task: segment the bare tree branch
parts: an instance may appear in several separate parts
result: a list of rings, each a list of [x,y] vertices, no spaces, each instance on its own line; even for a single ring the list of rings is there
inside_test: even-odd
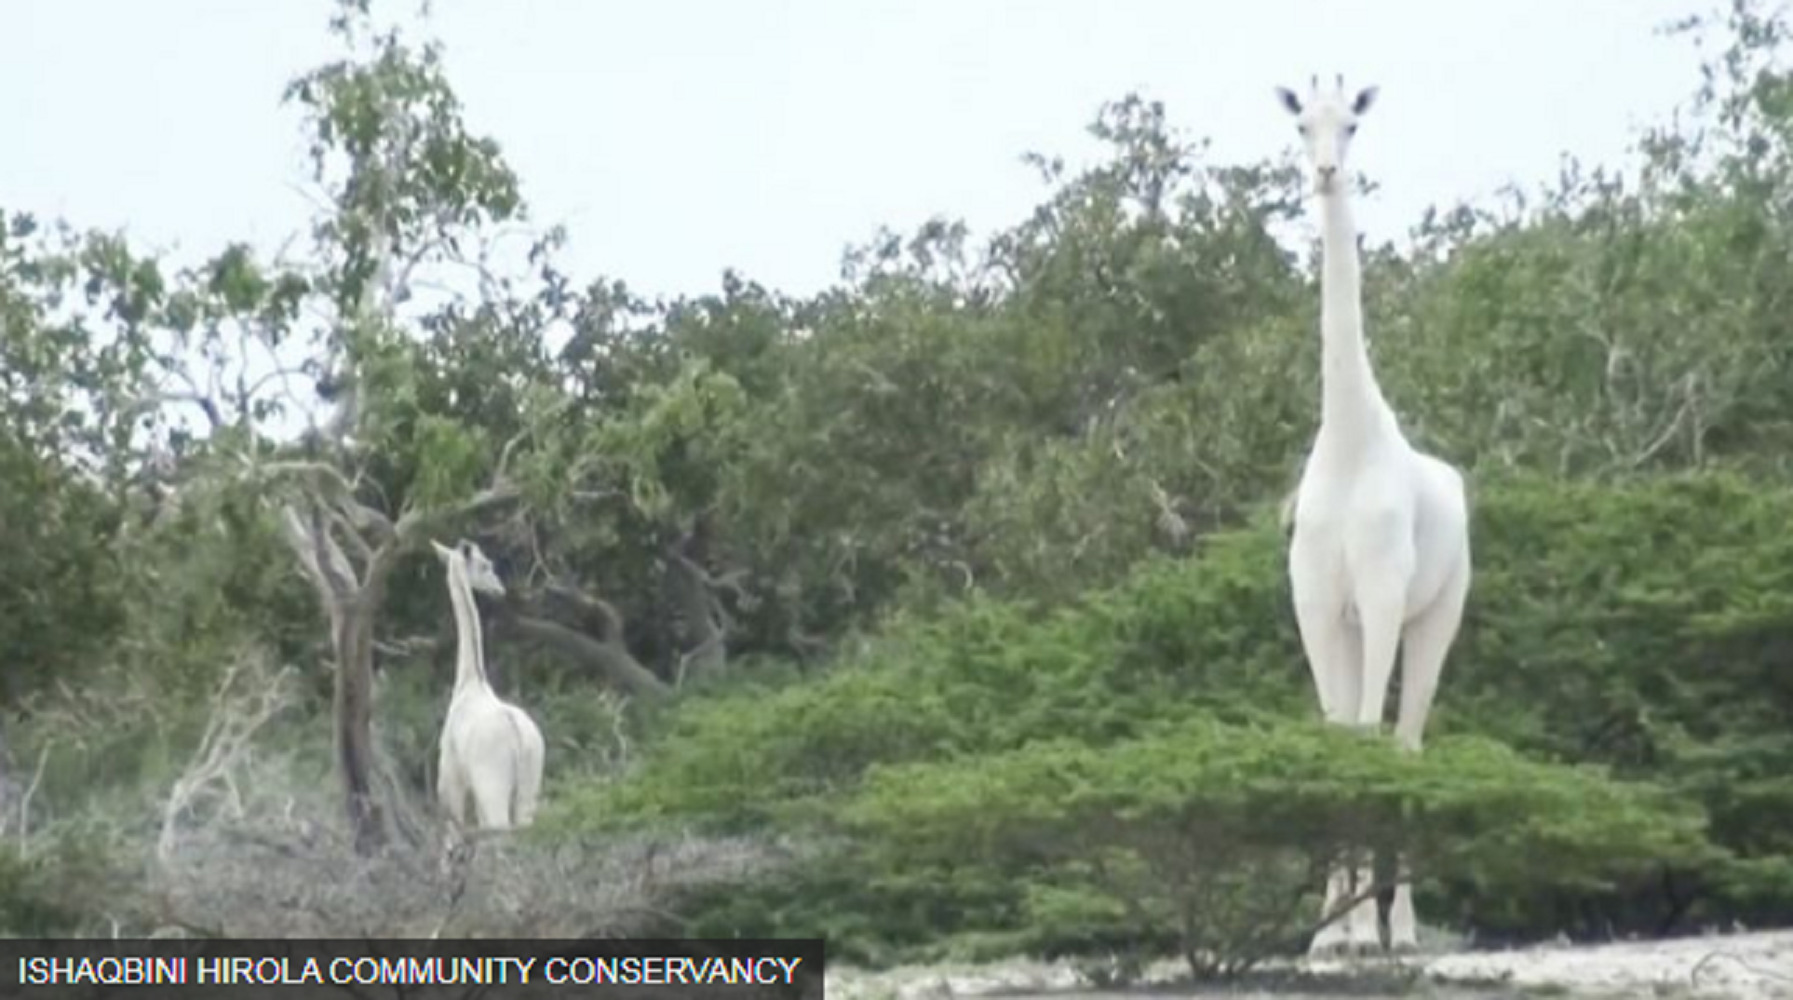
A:
[[[285,668],[269,676],[250,676],[249,691],[238,691],[238,681],[243,675],[244,659],[232,661],[214,692],[211,715],[191,763],[176,781],[164,806],[156,853],[158,860],[166,864],[174,852],[180,819],[208,787],[222,782],[236,800],[231,774],[246,753],[252,737],[286,704]],[[241,800],[233,802],[241,814]]]
[[[303,575],[315,586],[321,606],[327,611],[332,611],[341,597],[331,583],[332,572],[324,567],[329,557],[297,511],[290,504],[281,508],[280,519],[283,536],[300,562]]]
[[[513,629],[525,637],[539,642],[593,671],[618,690],[631,696],[652,699],[671,695],[671,687],[637,661],[620,641],[604,641],[546,618],[509,611],[499,618],[499,627]]]

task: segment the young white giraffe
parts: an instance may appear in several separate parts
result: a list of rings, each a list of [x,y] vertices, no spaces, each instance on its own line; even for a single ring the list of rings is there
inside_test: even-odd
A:
[[[1402,652],[1402,681],[1395,735],[1401,746],[1418,753],[1445,659],[1458,630],[1471,580],[1467,501],[1462,476],[1451,466],[1412,447],[1377,384],[1364,342],[1357,242],[1345,165],[1350,142],[1377,92],[1374,86],[1347,97],[1341,76],[1332,92],[1322,92],[1315,77],[1307,100],[1278,87],[1280,100],[1297,119],[1322,217],[1322,418],[1294,499],[1288,566],[1298,627],[1325,718],[1331,723],[1380,728],[1397,650]],[[1310,950],[1316,954],[1380,951],[1377,905],[1372,897],[1317,933]],[[1389,915],[1389,947],[1397,952],[1416,949],[1416,923],[1408,884],[1398,885]],[[1329,878],[1324,913],[1371,884],[1369,867],[1336,869]]]
[[[464,540],[452,549],[434,541],[430,542],[446,567],[448,587],[457,627],[457,648],[454,686],[441,738],[437,787],[440,802],[458,826],[466,827],[468,797],[472,796],[478,829],[500,830],[530,826],[535,815],[546,749],[539,728],[525,711],[502,700],[491,687],[485,672],[482,634],[474,591],[500,596],[505,592],[488,558],[473,542]]]

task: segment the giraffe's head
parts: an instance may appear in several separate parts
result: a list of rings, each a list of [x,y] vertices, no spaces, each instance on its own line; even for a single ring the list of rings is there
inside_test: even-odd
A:
[[[1276,88],[1283,106],[1296,118],[1310,168],[1315,192],[1322,195],[1332,194],[1344,173],[1347,151],[1360,119],[1370,109],[1378,90],[1372,85],[1350,96],[1345,90],[1342,75],[1338,75],[1331,90],[1321,90],[1317,76],[1311,79],[1309,96],[1304,100],[1287,88]]]
[[[452,567],[458,562],[471,588],[476,592],[503,598],[506,591],[490,560],[474,542],[464,539],[451,548],[433,540],[431,544],[445,564]]]

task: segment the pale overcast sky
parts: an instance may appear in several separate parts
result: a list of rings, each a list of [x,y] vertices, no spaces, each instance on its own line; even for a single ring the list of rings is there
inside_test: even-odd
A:
[[[1697,83],[1691,40],[1656,35],[1658,24],[1701,9],[1705,0],[1233,0],[437,0],[434,24],[473,130],[499,140],[540,220],[565,222],[572,236],[564,261],[579,280],[615,276],[650,294],[712,291],[726,266],[787,292],[808,293],[835,281],[842,246],[867,239],[881,223],[907,230],[935,213],[966,219],[979,234],[1020,220],[1043,192],[1019,155],[1032,149],[1084,163],[1094,147],[1084,130],[1102,102],[1134,89],[1164,102],[1177,125],[1212,139],[1219,159],[1254,159],[1294,147],[1294,131],[1271,88],[1342,70],[1349,84],[1379,83],[1381,99],[1353,147],[1354,163],[1384,188],[1359,214],[1371,240],[1400,237],[1426,205],[1486,196],[1509,179],[1532,185],[1554,176],[1564,150],[1593,162],[1620,163],[1638,126],[1663,119]],[[277,104],[286,81],[332,56],[327,0],[0,0],[1,206],[127,232],[189,260],[239,238],[269,249],[306,224],[310,206],[293,188],[305,177],[297,115]]]

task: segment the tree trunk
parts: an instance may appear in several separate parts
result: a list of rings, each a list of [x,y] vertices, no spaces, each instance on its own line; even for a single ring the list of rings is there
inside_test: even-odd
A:
[[[709,537],[708,518],[700,516],[689,533],[666,552],[666,588],[682,624],[681,644],[676,650],[677,657],[676,682],[681,686],[688,680],[695,681],[721,675],[727,671],[727,614],[713,587],[713,579],[709,572]]]
[[[375,760],[372,730],[372,663],[371,622],[360,601],[345,609],[344,621],[336,645],[337,666],[333,698],[339,766],[344,786],[348,821],[357,853],[365,856],[375,853],[387,843],[384,817],[374,781]]]

